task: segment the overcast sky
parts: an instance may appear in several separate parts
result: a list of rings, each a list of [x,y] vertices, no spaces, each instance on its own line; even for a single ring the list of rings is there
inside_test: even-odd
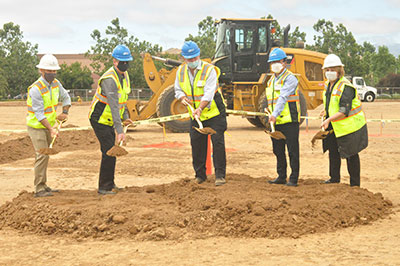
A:
[[[211,16],[215,19],[224,18],[258,18],[271,14],[283,26],[290,24],[293,30],[298,25],[301,31],[307,32],[307,44],[313,43],[313,37],[316,33],[312,27],[320,18],[343,24],[353,33],[358,43],[367,41],[375,45],[386,45],[395,56],[400,55],[400,0],[381,0],[377,1],[355,0],[336,0],[332,1],[314,0],[218,0],[184,1],[152,0],[119,0],[115,1],[105,0],[69,0],[65,1],[47,0],[0,0],[0,26],[8,22],[12,22],[20,26],[24,34],[24,40],[39,45],[39,53],[85,53],[94,43],[89,35],[94,29],[98,29],[102,34],[113,18],[119,17],[121,25],[128,29],[129,33],[142,40],[161,45],[165,51],[169,48],[180,48],[185,38],[190,34],[197,35],[197,24],[207,16]]]

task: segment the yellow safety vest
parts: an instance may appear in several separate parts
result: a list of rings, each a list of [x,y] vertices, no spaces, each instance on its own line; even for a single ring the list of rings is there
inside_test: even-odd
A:
[[[352,101],[351,109],[347,117],[337,120],[331,122],[334,132],[336,137],[341,137],[347,135],[356,131],[363,127],[366,123],[365,117],[364,113],[362,109],[361,102],[358,97],[358,94],[356,89],[346,78],[342,77],[337,81],[335,85],[331,90],[331,95],[330,102],[328,108],[329,115],[331,116],[339,112],[340,107],[339,105],[343,90],[345,86],[353,87],[355,91],[355,96]],[[323,99],[324,107],[326,106],[326,93],[329,81],[327,81],[325,85],[325,90]]]
[[[276,124],[284,124],[292,122],[300,122],[300,107],[299,100],[298,85],[295,90],[295,93],[289,96],[287,101],[285,104],[284,108],[281,113],[276,119]],[[284,84],[287,77],[294,74],[286,69],[284,71],[278,78],[274,75],[270,78],[267,84],[266,91],[266,96],[268,104],[268,108],[273,111],[280,95],[280,91]],[[297,112],[297,116],[296,119],[292,119],[291,113],[294,113]],[[290,102],[294,102],[294,105],[289,105]]]
[[[183,64],[179,67],[177,71],[177,75],[179,82],[180,86],[190,100],[192,100],[192,105],[195,109],[200,105],[201,99],[204,94],[204,87],[207,79],[212,69],[215,69],[218,78],[220,74],[219,68],[213,65],[203,61],[202,61],[202,66],[201,70],[197,72],[195,78],[194,76],[193,89],[190,82],[187,64]],[[201,114],[199,120],[204,121],[219,115],[220,113],[216,103],[214,99],[213,99],[209,107],[205,107]],[[188,112],[193,120],[192,110],[188,106]],[[216,93],[220,93],[219,89],[216,88]],[[218,83],[216,87],[218,88]]]
[[[118,94],[119,112],[122,120],[125,109],[126,103],[128,99],[128,96],[131,90],[128,72],[124,72],[123,84],[121,85],[118,75],[113,67],[109,68],[101,77],[98,82],[98,86],[95,94],[92,101],[91,106],[91,110],[89,114],[89,119],[95,109],[96,104],[100,102],[106,104],[106,105],[98,121],[98,123],[110,126],[113,126],[114,122],[113,122],[111,110],[107,100],[107,97],[101,94],[102,89],[101,88],[101,81],[107,78],[112,78],[116,84],[118,89]]]
[[[40,121],[36,118],[32,106],[32,100],[29,94],[30,89],[34,87],[38,88],[43,99],[44,109],[44,114],[51,126],[55,125],[56,119],[56,109],[58,104],[59,92],[59,81],[56,79],[53,81],[50,88],[46,86],[42,78],[40,78],[32,84],[28,89],[27,98],[27,104],[28,114],[26,118],[27,125],[33,128],[45,128]],[[50,94],[50,89],[52,90]]]

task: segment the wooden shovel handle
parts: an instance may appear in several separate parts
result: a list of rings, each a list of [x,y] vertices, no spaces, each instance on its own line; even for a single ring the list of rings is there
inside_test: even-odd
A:
[[[57,133],[59,132],[63,122],[65,121],[61,121],[57,120],[58,125],[57,128]],[[55,135],[52,140],[52,141],[49,146],[49,148],[52,148],[53,145],[57,136],[58,135]]]

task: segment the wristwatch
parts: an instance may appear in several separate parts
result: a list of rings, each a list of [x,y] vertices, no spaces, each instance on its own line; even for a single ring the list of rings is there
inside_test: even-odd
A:
[[[62,113],[68,115],[68,110],[63,110]]]

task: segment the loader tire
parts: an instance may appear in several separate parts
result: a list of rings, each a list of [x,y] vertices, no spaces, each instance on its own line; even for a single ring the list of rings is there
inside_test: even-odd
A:
[[[307,105],[306,100],[302,92],[300,91],[299,90],[300,108],[300,112],[301,116],[306,116],[307,114]],[[264,112],[264,108],[268,107],[267,106],[267,102],[265,94],[265,90],[261,95],[259,99],[259,109],[258,107],[259,112]],[[268,117],[266,116],[262,116],[264,117],[259,117],[260,122],[268,129],[270,128],[268,121]],[[303,123],[304,119],[305,118],[301,118],[300,121],[300,125]]]
[[[181,114],[187,112],[187,108],[182,104],[175,97],[174,85],[171,85],[164,90],[159,97],[157,103],[157,116],[160,117]],[[165,122],[165,128],[172,132],[178,133],[183,132],[189,132],[190,126],[190,118],[186,119],[178,120],[173,121]]]
[[[254,117],[256,118],[247,118],[248,121],[253,125],[259,128],[265,128],[264,124],[260,121],[259,117]]]

